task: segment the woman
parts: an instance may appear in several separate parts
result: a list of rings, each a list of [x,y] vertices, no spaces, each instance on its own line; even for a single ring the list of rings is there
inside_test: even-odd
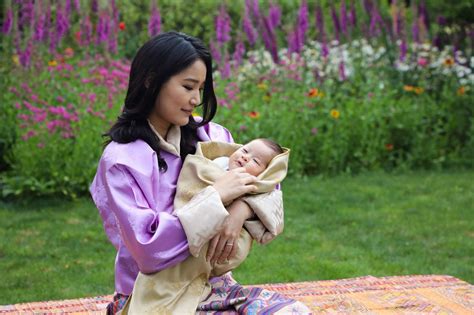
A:
[[[230,172],[202,191],[186,205],[185,217],[173,216],[173,202],[178,175],[185,157],[195,152],[197,141],[215,141],[232,142],[232,137],[225,128],[210,122],[216,113],[216,98],[213,90],[212,61],[209,52],[199,40],[181,33],[170,32],[161,34],[144,44],[137,53],[131,65],[129,84],[123,111],[107,134],[109,138],[99,163],[96,175],[90,189],[94,201],[100,212],[107,236],[117,250],[115,266],[115,301],[108,306],[108,314],[114,314],[121,309],[133,289],[138,273],[149,274],[174,266],[188,257],[190,248],[199,248],[210,241],[208,257],[212,262],[223,262],[235,254],[236,249],[233,243],[237,239],[244,222],[254,214],[245,202],[236,201],[225,207],[231,201],[256,189],[253,183],[256,179],[241,168]],[[194,232],[198,229],[200,237],[187,239],[185,224],[192,224]],[[193,110],[198,105],[203,105],[201,121],[196,121],[192,115]]]

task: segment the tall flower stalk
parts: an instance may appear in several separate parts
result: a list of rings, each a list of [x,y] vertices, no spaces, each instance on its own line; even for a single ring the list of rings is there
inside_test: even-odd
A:
[[[152,6],[151,13],[148,25],[148,36],[153,37],[157,35],[161,32],[161,17],[160,12],[155,2],[153,2]]]

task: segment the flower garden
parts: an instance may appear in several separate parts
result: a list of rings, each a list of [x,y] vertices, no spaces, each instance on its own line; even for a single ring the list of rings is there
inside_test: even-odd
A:
[[[445,2],[441,1],[311,0],[228,1],[210,0],[183,1],[75,0],[5,0],[1,9],[0,82],[3,92],[0,96],[0,259],[2,276],[0,304],[112,294],[115,251],[106,239],[95,207],[89,198],[88,187],[94,175],[103,146],[103,135],[121,112],[128,83],[128,74],[134,53],[147,39],[163,31],[178,30],[200,37],[211,49],[215,64],[214,79],[219,108],[214,121],[228,127],[237,142],[267,136],[292,149],[288,181],[283,184],[285,195],[285,233],[266,247],[255,247],[244,265],[234,273],[243,284],[315,280],[374,275],[447,274],[472,282],[474,202],[472,186],[474,147],[474,22],[471,15],[472,1]]]
[[[471,167],[474,150],[473,97],[474,69],[472,26],[465,26],[464,37],[456,35],[453,41],[446,40],[445,33],[455,32],[441,15],[430,24],[426,4],[422,1],[409,7],[394,0],[390,5],[368,0],[359,3],[354,1],[329,2],[322,6],[304,0],[283,12],[291,3],[247,1],[240,3],[240,8],[203,1],[207,6],[215,5],[214,30],[205,34],[216,63],[215,80],[219,109],[215,120],[230,129],[238,143],[257,137],[271,137],[293,150],[289,172],[296,175],[332,174],[378,169],[440,168],[454,166]],[[72,197],[85,194],[101,152],[101,136],[119,114],[126,90],[130,58],[134,51],[126,45],[137,31],[143,39],[168,29],[166,12],[171,9],[166,1],[161,9],[153,1],[147,10],[148,22],[138,26],[138,20],[126,21],[128,7],[121,1],[102,2],[95,1],[6,1],[2,30],[2,120],[0,148],[1,190],[4,197],[25,195],[64,195]]]

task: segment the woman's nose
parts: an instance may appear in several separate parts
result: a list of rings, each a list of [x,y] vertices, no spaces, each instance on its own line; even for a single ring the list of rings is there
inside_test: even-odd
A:
[[[201,102],[201,99],[199,91],[198,93],[197,93],[191,97],[190,103],[194,106],[198,106]]]

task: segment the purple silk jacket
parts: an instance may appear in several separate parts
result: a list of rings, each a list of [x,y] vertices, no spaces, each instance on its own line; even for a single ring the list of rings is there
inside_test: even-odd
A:
[[[100,160],[95,177],[90,187],[90,192],[102,218],[104,228],[108,238],[117,250],[115,265],[115,289],[117,293],[130,295],[139,271],[145,273],[153,273],[175,265],[184,260],[190,255],[186,235],[178,218],[172,214],[177,180],[182,166],[182,162],[180,157],[165,151],[160,152],[169,167],[165,173],[159,172],[156,153],[142,139],[126,144],[112,142],[105,148]],[[202,141],[210,141],[233,142],[233,138],[228,130],[215,123],[210,123],[198,129],[198,138]]]

